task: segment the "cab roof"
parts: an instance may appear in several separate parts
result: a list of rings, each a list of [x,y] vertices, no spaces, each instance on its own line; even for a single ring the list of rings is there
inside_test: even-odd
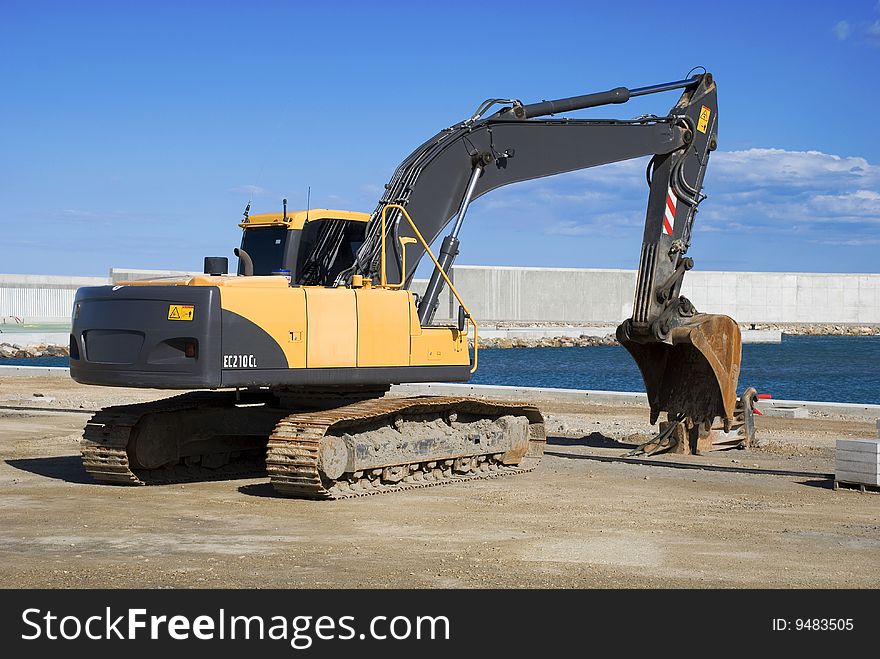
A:
[[[307,222],[331,219],[338,219],[368,223],[371,214],[343,210],[319,209],[303,210],[288,212],[286,222],[280,212],[273,213],[253,214],[238,225],[243,228],[248,228],[274,226],[284,226],[292,230],[301,230]]]

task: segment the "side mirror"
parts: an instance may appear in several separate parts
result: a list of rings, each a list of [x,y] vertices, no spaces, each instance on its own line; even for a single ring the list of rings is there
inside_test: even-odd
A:
[[[464,308],[461,306],[459,306],[458,311],[457,325],[460,332],[464,332],[467,324],[467,320],[470,316],[466,313]]]

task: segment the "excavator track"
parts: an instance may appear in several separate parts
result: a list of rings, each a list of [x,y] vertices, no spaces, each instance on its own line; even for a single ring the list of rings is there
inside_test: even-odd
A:
[[[266,461],[266,467],[275,490],[284,495],[312,499],[343,499],[523,473],[533,470],[542,457],[546,438],[542,415],[536,407],[485,400],[476,400],[458,397],[427,396],[412,398],[386,398],[363,401],[335,409],[291,414],[279,422],[269,440]],[[432,415],[468,415],[479,418],[499,418],[506,415],[528,418],[528,448],[515,464],[505,464],[498,453],[470,456],[464,464],[453,457],[404,461],[390,467],[359,470],[343,474],[336,478],[328,478],[321,468],[322,441],[335,432],[355,432],[383,422],[391,426],[409,418],[417,418]],[[395,470],[399,481],[387,482],[385,469]]]
[[[157,401],[108,407],[94,414],[86,424],[81,445],[82,463],[89,475],[101,484],[148,485],[224,479],[261,475],[265,473],[263,451],[247,450],[238,452],[230,451],[233,461],[223,465],[207,466],[193,456],[158,468],[142,468],[133,463],[130,452],[137,433],[138,424],[149,415],[166,415],[179,412],[234,411],[236,401],[234,392],[192,392]],[[168,437],[160,437],[157,441],[176,441],[174,434],[170,432]]]

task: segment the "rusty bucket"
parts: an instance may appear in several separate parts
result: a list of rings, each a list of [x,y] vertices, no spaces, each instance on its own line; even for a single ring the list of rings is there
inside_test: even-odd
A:
[[[697,314],[671,330],[666,342],[653,341],[641,342],[628,338],[623,324],[618,328],[617,335],[620,342],[634,358],[642,374],[651,410],[651,424],[656,423],[661,411],[667,412],[667,418],[689,419],[697,424],[711,424],[717,416],[728,430],[735,414],[736,391],[741,361],[741,334],[737,323],[727,315]]]

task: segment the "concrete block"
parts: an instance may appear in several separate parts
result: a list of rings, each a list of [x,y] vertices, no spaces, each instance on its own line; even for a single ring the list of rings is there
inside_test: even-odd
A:
[[[782,337],[782,330],[759,330],[741,330],[742,344],[763,343],[781,343]]]
[[[792,418],[808,418],[809,416],[808,408],[801,406],[773,405],[766,408],[764,414],[771,417]]]
[[[28,366],[14,366],[2,365],[0,368],[0,373],[4,377],[40,377],[49,376],[69,379],[69,368],[65,367],[50,367]]]
[[[842,451],[848,453],[868,454],[876,457],[880,456],[880,441],[865,439],[838,439],[836,443],[836,448],[838,452]],[[880,419],[877,424],[880,425]]]
[[[844,471],[836,472],[835,477],[838,482],[851,483],[874,486],[880,486],[880,477],[873,477],[862,474],[852,473]]]
[[[835,479],[839,481],[876,486],[880,485],[880,440],[866,440],[838,439],[836,445],[836,460]]]
[[[868,480],[856,482],[870,482],[876,479],[878,472],[878,462],[869,463],[838,459],[836,463],[836,472],[840,473],[857,474],[864,477]]]

